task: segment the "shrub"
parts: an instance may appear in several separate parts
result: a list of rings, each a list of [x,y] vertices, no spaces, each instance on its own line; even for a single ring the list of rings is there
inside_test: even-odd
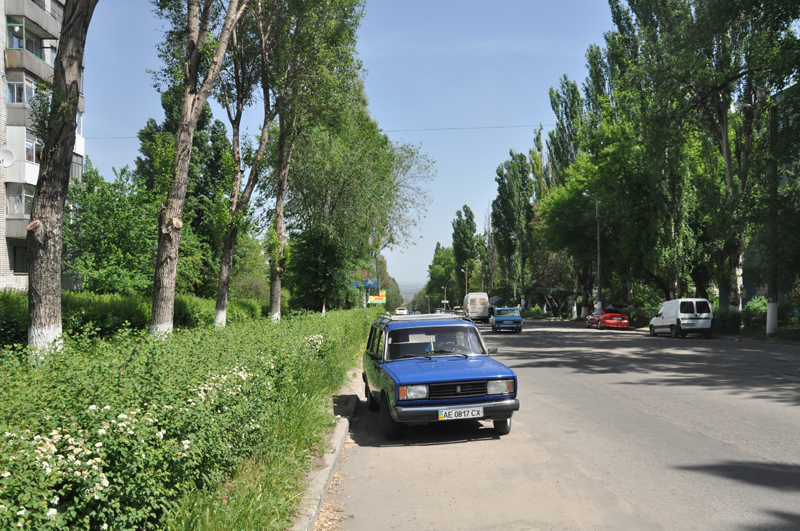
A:
[[[767,299],[763,297],[755,297],[745,305],[741,313],[742,324],[746,329],[753,330],[762,330],[766,328],[767,306]]]
[[[655,307],[637,307],[630,312],[629,319],[630,326],[638,328],[641,327],[648,327],[652,318],[657,312],[659,308]]]
[[[0,290],[0,345],[5,344],[22,344],[27,342],[28,296],[27,292],[7,290]]]
[[[150,329],[152,299],[148,297],[113,294],[97,294],[85,292],[62,291],[62,330],[68,334],[77,334],[88,325],[100,336],[108,337],[124,327],[142,330]],[[0,291],[0,345],[25,344],[27,340],[28,299],[27,292],[17,291]],[[194,328],[213,325],[214,321],[215,301],[186,295],[177,295],[175,299],[174,324],[175,328]],[[262,309],[260,302],[246,299],[234,299],[228,302],[228,323],[243,322],[260,318]]]
[[[714,331],[723,334],[731,334],[736,335],[740,333],[742,321],[742,314],[737,308],[725,307],[716,307],[714,310]]]
[[[288,318],[275,325],[253,320],[219,329],[176,330],[167,340],[156,340],[143,331],[124,330],[106,341],[87,328],[83,335],[65,337],[63,347],[33,367],[27,360],[27,350],[17,347],[0,351],[0,418],[0,513],[0,528],[7,529],[20,525],[43,529],[159,529],[164,505],[203,489],[213,489],[259,448],[270,448],[270,441],[285,440],[287,431],[295,437],[309,437],[290,405],[301,399],[323,409],[326,395],[343,383],[347,369],[355,363],[355,347],[361,345],[371,316],[367,310]]]

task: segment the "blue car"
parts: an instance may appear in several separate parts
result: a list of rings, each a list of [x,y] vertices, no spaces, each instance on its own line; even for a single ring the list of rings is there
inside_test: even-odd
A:
[[[383,433],[390,440],[402,437],[407,426],[462,419],[477,419],[493,421],[494,432],[503,435],[510,433],[512,413],[519,409],[516,374],[502,363],[489,357],[496,349],[487,349],[476,325],[467,319],[446,314],[432,315],[385,316],[373,322],[363,359],[365,391],[369,411],[379,411]]]
[[[501,330],[512,330],[518,333],[522,331],[522,320],[519,309],[515,308],[495,308],[492,320],[492,331],[497,332]]]

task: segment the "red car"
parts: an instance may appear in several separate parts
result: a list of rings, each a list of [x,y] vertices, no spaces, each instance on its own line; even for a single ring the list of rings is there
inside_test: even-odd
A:
[[[610,309],[599,309],[586,317],[586,328],[594,327],[599,330],[605,328],[620,328],[625,329],[629,328],[629,320],[628,316],[623,314],[616,310]]]

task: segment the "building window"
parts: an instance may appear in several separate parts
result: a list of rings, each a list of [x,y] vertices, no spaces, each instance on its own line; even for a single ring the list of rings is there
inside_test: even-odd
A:
[[[25,215],[29,215],[35,191],[35,186],[27,184],[17,183],[7,183],[7,214]]]
[[[59,2],[55,0],[51,0],[51,15],[58,23],[60,30],[62,25],[64,12],[64,6]]]
[[[83,114],[82,112],[78,111],[76,117],[76,134],[80,136],[82,136],[82,132]]]
[[[7,24],[7,47],[10,49],[24,49],[24,28],[22,24]]]
[[[33,34],[29,32],[25,32],[25,49],[32,54],[38,58],[44,61],[44,48],[43,44],[42,39]]]
[[[41,142],[32,131],[26,129],[26,161],[41,164],[41,153],[43,148]]]
[[[36,82],[34,78],[22,71],[10,70],[7,73],[7,101],[10,103],[30,103],[35,93],[35,86]]]
[[[12,249],[12,261],[13,259],[12,268],[15,273],[28,273],[27,252],[27,247],[15,246]]]
[[[73,153],[73,158],[70,171],[70,177],[78,181],[78,182],[82,182],[83,168],[83,157],[79,155]]]

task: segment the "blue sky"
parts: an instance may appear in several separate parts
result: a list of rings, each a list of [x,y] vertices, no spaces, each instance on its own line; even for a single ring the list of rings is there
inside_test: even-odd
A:
[[[582,82],[586,75],[584,52],[591,43],[602,44],[603,33],[612,27],[608,2],[598,0],[547,2],[535,0],[374,0],[368,2],[359,35],[358,51],[367,72],[365,83],[372,115],[392,140],[418,144],[436,162],[437,178],[429,184],[430,208],[417,229],[414,244],[404,249],[385,252],[390,273],[406,291],[423,286],[436,243],[451,245],[452,220],[465,203],[474,211],[479,229],[496,191],[495,168],[508,158],[509,150],[526,152],[532,146],[534,127],[393,132],[397,130],[545,125],[546,131],[555,119],[549,104],[548,90],[563,74]],[[86,111],[84,125],[88,156],[106,179],[113,179],[112,167],[132,166],[138,150],[136,133],[150,117],[162,120],[160,101],[147,70],[159,68],[155,47],[164,31],[147,0],[98,2],[87,40],[85,84]],[[260,117],[255,109],[249,115],[250,132],[257,132]],[[215,107],[215,116],[226,122],[223,112]]]

